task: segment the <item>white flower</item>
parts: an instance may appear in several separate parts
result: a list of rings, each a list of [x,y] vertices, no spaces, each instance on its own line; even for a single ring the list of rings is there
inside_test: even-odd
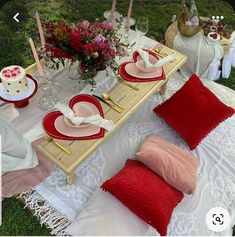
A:
[[[93,52],[92,55],[92,57],[97,58],[98,56],[98,52]]]

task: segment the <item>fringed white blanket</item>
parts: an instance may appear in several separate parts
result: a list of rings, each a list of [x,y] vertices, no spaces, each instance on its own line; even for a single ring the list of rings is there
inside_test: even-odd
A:
[[[155,116],[152,111],[153,108],[171,95],[182,86],[186,79],[177,73],[169,82],[167,94],[164,98],[158,94],[150,98],[138,112],[106,142],[101,146],[85,161],[81,165],[76,171],[77,177],[76,185],[67,185],[65,179],[65,174],[57,168],[51,176],[33,190],[28,190],[20,195],[25,199],[26,206],[33,210],[42,224],[46,224],[52,230],[52,234],[59,235],[67,235],[63,231],[67,225],[73,221],[78,213],[82,210],[95,189],[100,186],[105,179],[113,175],[124,166],[126,159],[132,156],[137,150],[139,145],[148,134],[155,134],[189,151],[189,149],[182,139],[163,121]],[[168,235],[215,235],[206,226],[204,218],[206,213],[211,207],[218,206],[223,206],[233,215],[235,208],[234,198],[235,194],[235,115],[222,123],[208,135],[192,154],[200,160],[199,177],[195,195],[186,195],[184,199],[175,210],[168,228]],[[209,88],[226,104],[235,107],[235,95],[234,91],[208,80],[203,83]],[[232,226],[235,222],[234,215],[230,226],[225,232],[218,233],[218,235],[231,235],[232,231]],[[148,235],[159,235],[156,231],[149,227]]]
[[[24,200],[25,204],[25,208],[28,208],[33,211],[34,215],[40,220],[41,225],[45,224],[48,227],[52,230],[50,234],[60,236],[64,236],[68,235],[62,230],[66,227],[71,223],[66,216],[63,215],[59,212],[44,198],[35,190],[34,189],[30,189],[25,192],[21,193],[18,197],[19,199]]]

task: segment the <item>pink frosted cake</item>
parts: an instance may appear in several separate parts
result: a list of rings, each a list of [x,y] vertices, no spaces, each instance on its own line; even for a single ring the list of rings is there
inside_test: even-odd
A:
[[[0,75],[4,88],[7,93],[11,95],[18,95],[22,93],[27,90],[29,86],[27,80],[25,71],[22,67],[14,65],[13,66],[9,66],[1,70]]]

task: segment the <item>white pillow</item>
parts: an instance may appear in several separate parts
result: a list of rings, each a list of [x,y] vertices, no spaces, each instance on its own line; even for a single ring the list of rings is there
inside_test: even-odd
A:
[[[96,236],[119,235],[124,235],[128,236],[139,235],[146,235],[150,226],[144,222],[138,217],[134,214],[113,196],[107,192],[103,192],[99,187],[92,195],[84,209],[80,212],[76,218],[65,230],[65,232],[71,235],[76,236],[80,235],[87,236],[98,235]]]

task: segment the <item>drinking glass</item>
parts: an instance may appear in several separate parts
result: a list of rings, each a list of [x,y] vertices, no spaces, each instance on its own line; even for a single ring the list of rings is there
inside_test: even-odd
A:
[[[59,91],[61,91],[62,86],[61,83],[56,80],[55,76],[55,72],[52,68],[52,64],[53,64],[49,57],[44,53],[43,48],[39,50],[41,58],[44,59],[43,66],[42,68],[44,73],[44,77],[41,76],[38,71],[35,72],[35,76],[39,84],[40,91],[42,92],[42,96],[39,100],[39,108],[43,109],[44,110],[49,110],[54,108],[54,106],[57,102],[57,96],[56,96]]]
[[[141,47],[142,36],[147,34],[149,26],[149,23],[147,18],[145,17],[139,17],[136,22],[135,29],[138,34],[139,34],[139,47]]]
[[[45,75],[45,78],[49,80],[49,82],[53,87],[53,88],[56,93],[60,91],[61,91],[62,87],[62,83],[57,80],[56,79],[55,75],[55,71],[53,68],[54,64],[49,56],[42,47],[39,47],[37,51],[39,52],[40,57],[43,61],[43,71]],[[39,74],[37,70],[35,74],[36,80],[37,78],[39,82],[39,86],[42,90],[44,89],[40,87],[45,85],[45,83],[40,83],[41,76]],[[44,81],[46,80],[41,80]]]
[[[54,93],[53,91],[52,93],[53,86],[50,81],[50,78],[45,80],[47,81],[42,85],[41,89],[43,92],[42,96],[39,101],[39,108],[41,108],[43,110],[48,110],[53,109],[56,103],[57,103],[57,99]]]

